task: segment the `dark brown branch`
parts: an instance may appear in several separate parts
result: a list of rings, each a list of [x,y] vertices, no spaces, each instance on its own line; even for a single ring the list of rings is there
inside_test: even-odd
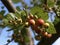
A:
[[[9,12],[15,12],[16,10],[15,6],[14,8],[11,0],[1,0],[4,5],[5,5]]]

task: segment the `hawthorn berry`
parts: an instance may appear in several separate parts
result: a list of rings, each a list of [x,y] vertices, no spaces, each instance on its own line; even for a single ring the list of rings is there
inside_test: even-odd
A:
[[[29,22],[30,25],[35,25],[35,20],[34,19],[30,19]]]
[[[39,25],[43,25],[44,24],[44,20],[42,19],[38,19],[37,21]]]
[[[9,23],[12,23],[12,20],[10,20]]]
[[[29,22],[25,22],[25,27],[29,27]]]
[[[27,20],[30,20],[31,19],[29,15],[27,16]]]
[[[17,22],[14,22],[14,25],[17,25]]]
[[[32,30],[33,30],[38,34],[40,34],[41,30],[39,29],[37,25],[33,25],[35,26],[32,26]]]
[[[50,26],[49,23],[44,23],[44,27],[49,27]]]
[[[48,34],[48,33],[49,32],[44,32],[43,36],[44,35],[46,38]]]
[[[21,19],[17,19],[17,21],[22,23],[22,19],[20,18]]]
[[[52,37],[52,34],[48,34],[47,37],[50,38]]]

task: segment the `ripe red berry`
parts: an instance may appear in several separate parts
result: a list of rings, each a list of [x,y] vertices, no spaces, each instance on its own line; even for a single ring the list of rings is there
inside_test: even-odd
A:
[[[33,30],[38,34],[40,34],[41,30],[39,29],[37,25],[33,25],[35,26],[32,26],[32,30]]]
[[[50,38],[52,37],[52,34],[48,34],[47,37]]]
[[[48,33],[48,32],[44,32],[42,33],[44,37],[49,38],[53,37],[51,36],[53,35]]]
[[[39,25],[43,25],[44,24],[44,20],[42,19],[38,19],[37,21]]]
[[[35,25],[35,20],[34,19],[30,19],[29,22],[30,25]]]

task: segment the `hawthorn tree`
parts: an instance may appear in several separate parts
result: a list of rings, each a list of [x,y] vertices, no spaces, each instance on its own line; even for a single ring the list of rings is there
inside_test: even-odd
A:
[[[30,4],[33,6],[29,6],[23,1],[25,0],[1,0],[2,2],[8,10],[10,12],[8,14],[4,16],[3,12],[4,14],[4,11],[0,12],[0,22],[1,20],[0,27],[2,28],[6,27],[6,26],[10,28],[11,29],[7,30],[8,32],[13,30],[13,34],[11,36],[12,39],[11,40],[7,40],[8,43],[5,45],[7,45],[14,40],[16,42],[20,45],[34,45],[34,41],[31,35],[31,30],[32,29],[32,33],[33,31],[35,38],[34,36],[35,40],[38,40],[40,42],[36,45],[52,45],[53,42],[59,37],[60,37],[60,1],[58,0],[30,0]],[[20,2],[21,2],[22,6],[23,6],[23,10],[22,10],[18,7],[14,7],[14,4],[19,2]],[[50,14],[51,17],[53,14],[57,15],[55,16],[55,20],[53,21],[52,17],[51,20],[52,21],[54,22],[52,22],[48,21],[49,17],[48,13],[49,14]],[[30,30],[29,28],[30,28],[31,28]]]

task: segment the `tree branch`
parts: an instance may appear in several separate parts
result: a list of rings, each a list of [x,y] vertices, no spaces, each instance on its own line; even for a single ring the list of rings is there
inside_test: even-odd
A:
[[[29,37],[29,41],[30,39],[29,45],[34,45],[34,42],[32,37],[31,36],[31,32],[27,27],[27,36]]]
[[[13,5],[13,4],[11,0],[1,0],[4,5],[5,5],[9,12],[13,12],[13,14],[16,10],[15,6],[14,8]]]

